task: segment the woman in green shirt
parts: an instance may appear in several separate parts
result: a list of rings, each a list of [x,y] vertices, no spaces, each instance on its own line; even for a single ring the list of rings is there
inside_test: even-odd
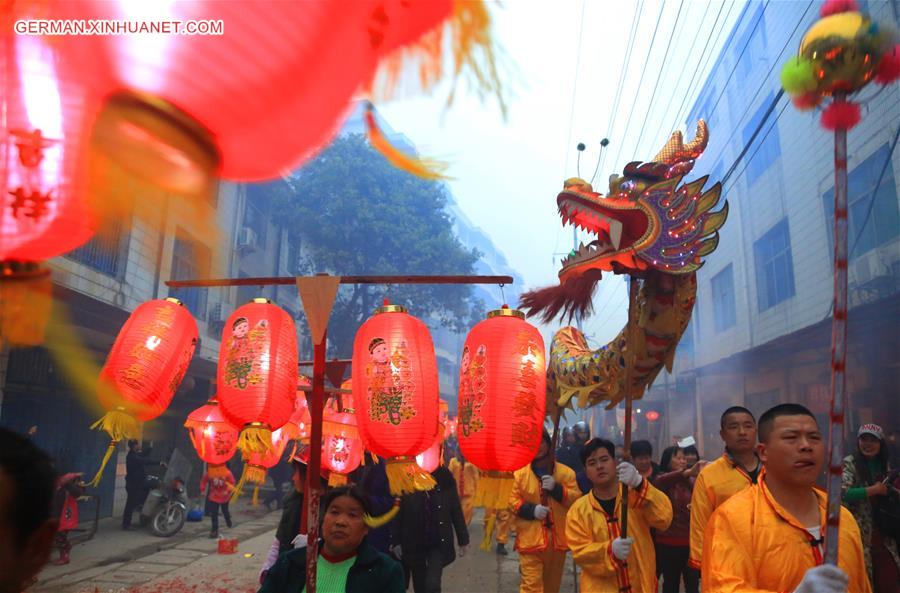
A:
[[[402,567],[394,560],[377,550],[366,541],[368,529],[363,520],[364,514],[370,512],[368,499],[363,491],[356,487],[342,487],[330,491],[323,500],[320,532],[322,539],[320,543],[316,569],[316,589],[318,593],[404,593],[405,589]],[[307,547],[302,547],[281,554],[275,564],[267,574],[259,593],[302,593],[305,589]]]
[[[885,534],[873,520],[873,507],[886,499],[890,488],[884,481],[889,473],[888,461],[889,455],[881,426],[865,423],[858,431],[858,451],[844,459],[842,482],[842,500],[855,517],[860,529],[867,568],[874,593],[895,593],[900,577],[900,557],[895,539]]]

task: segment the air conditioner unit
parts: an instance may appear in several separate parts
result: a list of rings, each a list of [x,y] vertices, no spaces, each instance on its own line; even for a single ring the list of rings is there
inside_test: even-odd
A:
[[[244,227],[239,230],[237,241],[237,249],[243,251],[255,251],[257,248],[257,239],[255,231],[252,228]]]
[[[851,264],[851,269],[855,287],[863,287],[874,279],[889,274],[889,269],[881,260],[878,250],[873,250],[859,258]]]

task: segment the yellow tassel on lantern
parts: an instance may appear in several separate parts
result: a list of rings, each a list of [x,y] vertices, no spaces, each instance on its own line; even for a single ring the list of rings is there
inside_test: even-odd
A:
[[[246,464],[243,471],[240,479],[234,488],[230,501],[234,502],[242,495],[244,487],[249,483],[256,484],[261,484],[265,483],[266,475],[266,469],[260,466]]]
[[[364,523],[371,529],[375,529],[384,526],[399,514],[401,498],[396,497],[392,508],[384,514],[379,516],[373,516],[368,514],[364,514]]]
[[[107,464],[116,448],[118,442],[114,440],[109,442],[109,444],[102,460],[100,467],[92,480],[87,485],[94,487],[98,487]]]
[[[473,502],[474,506],[481,506],[487,509],[503,509],[507,507],[508,501],[514,482],[512,472],[488,471],[484,471],[479,478]]]
[[[210,479],[225,479],[228,475],[229,470],[226,465],[212,465],[212,464],[208,466],[207,473]]]
[[[240,434],[237,447],[247,459],[251,453],[256,453],[264,455],[273,448],[272,437],[272,432],[269,427],[261,423],[252,423],[245,426]]]
[[[251,501],[251,506],[256,507],[260,506],[259,505],[259,493],[260,487],[258,483],[257,485],[255,485]]]
[[[486,512],[491,512],[486,523],[484,535],[479,548],[484,551],[490,551],[496,520],[497,513],[486,510]]]
[[[97,473],[89,484],[94,487],[99,485],[106,466],[111,457],[117,443],[124,440],[140,438],[140,427],[138,421],[121,407],[117,408],[108,412],[89,428],[102,430],[110,434],[111,440]]]
[[[433,180],[448,178],[442,173],[446,168],[446,164],[434,160],[407,154],[392,145],[379,128],[375,120],[373,107],[371,103],[367,103],[364,117],[368,139],[372,146],[377,150],[395,167],[422,178]]]
[[[0,349],[4,346],[35,346],[44,343],[45,331],[52,309],[52,285],[49,270],[32,263],[12,262],[0,262]]]
[[[436,483],[433,477],[417,465],[414,458],[401,457],[387,460],[386,467],[386,472],[391,494],[395,496],[433,489]]]
[[[348,480],[346,475],[335,472],[331,472],[329,476],[328,482],[328,486],[331,488],[339,487],[347,485]]]

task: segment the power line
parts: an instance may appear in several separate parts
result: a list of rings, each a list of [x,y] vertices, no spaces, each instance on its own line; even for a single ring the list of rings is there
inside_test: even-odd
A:
[[[752,40],[759,25],[762,21],[769,2],[769,0],[766,0],[753,28],[747,38],[747,40],[724,84],[722,90],[717,99],[711,111],[711,112],[715,112],[722,97],[723,97],[728,85]]]
[[[674,34],[684,5],[684,0],[681,0],[676,16],[675,22],[672,29],[672,33],[669,38],[657,78],[653,88],[648,106],[647,114],[644,119],[635,145],[635,150],[639,149],[644,132],[651,113],[653,110],[655,97],[665,68],[672,42],[675,36]]]
[[[736,125],[732,126],[732,131],[728,138],[722,145],[722,150],[713,162],[717,161],[724,155],[731,140],[737,132],[741,123],[749,112],[759,94],[767,85],[776,65],[780,64],[782,55],[787,48],[815,1],[811,0],[792,31],[788,36],[781,50],[777,56],[773,61],[771,66],[754,95],[747,104],[747,106],[738,120]]]
[[[643,10],[644,2],[641,0],[636,6],[629,37],[628,46],[626,50],[625,59],[619,78],[612,108],[610,111],[606,132],[608,136],[612,136],[612,128],[615,114],[617,113],[620,103],[625,77],[629,68],[635,40]],[[603,152],[597,163],[592,180],[600,169],[605,164],[609,150]]]
[[[675,120],[670,127],[668,131],[674,130],[678,123],[680,114],[686,103],[694,82],[698,74],[701,70],[700,65],[705,55],[713,37],[712,33],[716,28],[720,17],[725,5],[724,1],[720,6],[713,24],[711,28],[711,34],[706,38],[706,42],[697,63],[697,68],[695,69],[689,82],[681,103],[676,113]],[[698,33],[694,37],[694,41],[689,52],[690,56],[693,52],[693,48],[700,36]],[[729,4],[729,15],[734,5],[735,4]],[[700,32],[703,29],[701,20]],[[665,129],[660,133],[668,133]],[[724,21],[722,27],[724,30]]]
[[[898,126],[889,152],[887,156],[872,194],[863,223],[860,227],[859,231],[848,254],[848,260],[852,257],[855,250],[871,217],[875,202],[877,193],[883,180],[899,138],[900,138],[900,126]]]
[[[637,103],[637,98],[640,94],[644,77],[655,42],[662,16],[665,9],[665,2],[663,2],[657,20],[652,37],[650,47],[648,51],[644,66],[641,70],[641,74],[635,94],[635,100],[632,101],[624,132],[621,137],[624,141],[619,143],[619,149],[613,163],[613,167],[617,163],[621,155],[622,148],[633,116],[635,104]]]
[[[747,170],[750,164],[767,138],[769,134],[776,126],[778,121],[786,108],[790,103],[790,101],[786,101],[776,117],[773,121],[771,125],[757,145],[755,150],[746,162],[742,170],[735,178],[734,182],[736,182]],[[734,186],[733,182],[729,189],[723,190],[723,194],[726,194]],[[722,183],[724,189],[724,179]]]
[[[744,147],[721,181],[723,187],[738,165],[767,121],[774,109],[777,103],[784,94],[784,90],[780,89],[771,102],[767,110],[751,136],[746,142]],[[754,150],[754,157],[756,153]]]

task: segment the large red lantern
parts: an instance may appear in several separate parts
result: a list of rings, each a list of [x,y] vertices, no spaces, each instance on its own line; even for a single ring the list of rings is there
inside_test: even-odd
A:
[[[372,80],[379,60],[393,50],[414,41],[453,14],[453,0],[414,2],[403,0],[319,0],[315,2],[131,2],[103,0],[85,0],[62,3],[70,18],[100,23],[174,23],[172,31],[90,36],[92,52],[84,54],[94,71],[106,73],[103,84],[111,93],[120,122],[107,130],[111,148],[141,136],[157,155],[142,162],[131,154],[132,165],[150,171],[154,163],[171,167],[155,175],[190,175],[191,158],[204,152],[217,161],[218,175],[227,179],[256,180],[271,178],[305,160],[336,132],[353,96]],[[204,151],[185,150],[184,145],[171,145],[172,131],[180,127],[203,139]],[[191,27],[201,34],[187,35],[183,27]]]
[[[539,447],[546,403],[545,354],[543,340],[538,330],[524,320],[524,314],[504,305],[502,309],[490,312],[487,319],[477,324],[467,335],[461,359],[459,386],[457,436],[460,448],[466,459],[483,471],[475,500],[475,505],[497,508],[505,507],[512,484],[512,473],[532,460]]]
[[[293,320],[284,310],[262,298],[257,298],[235,310],[227,321],[222,338],[217,372],[218,398],[223,415],[232,424],[241,429],[238,447],[245,456],[254,453],[266,454],[272,447],[272,432],[284,426],[294,413],[298,382],[296,329]]]
[[[327,412],[323,420],[322,465],[332,473],[329,479],[329,486],[338,486],[346,483],[346,476],[359,467],[362,461],[363,453],[363,446],[358,433],[356,416],[348,412]]]
[[[175,298],[153,300],[142,304],[133,312],[120,331],[100,373],[98,398],[107,413],[91,427],[106,431],[112,438],[100,469],[91,484],[97,484],[117,442],[124,439],[137,438],[141,432],[137,423],[154,419],[163,413],[170,403],[190,364],[198,339],[197,325],[188,310]]]
[[[414,457],[432,445],[438,433],[438,373],[432,340],[425,323],[410,315],[402,306],[386,304],[365,322],[355,336],[353,358],[354,375],[352,381],[359,431],[366,449],[387,459],[387,475],[393,495],[429,489],[435,485],[433,479],[416,465]]]
[[[40,262],[73,250],[91,237],[94,225],[85,196],[87,139],[98,106],[76,76],[80,74],[54,37],[16,34],[14,23],[31,19],[49,19],[45,12],[56,8],[25,2],[7,3],[0,13],[0,173],[0,344],[35,345],[43,342],[44,329],[51,307],[51,284],[48,270],[40,266]]]
[[[226,421],[220,410],[217,400],[214,396],[204,405],[189,414],[184,425],[188,430],[191,441],[200,459],[210,465],[210,473],[213,474],[212,466],[223,466],[234,454],[237,448],[239,430]]]

